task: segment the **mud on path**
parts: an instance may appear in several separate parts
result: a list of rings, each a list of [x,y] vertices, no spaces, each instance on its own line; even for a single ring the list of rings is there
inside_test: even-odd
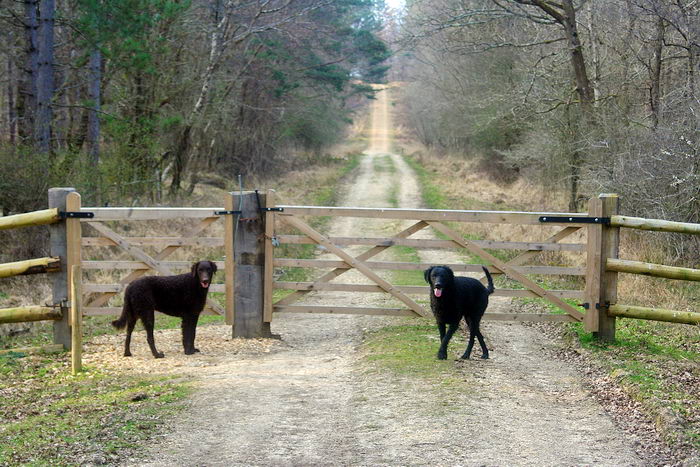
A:
[[[276,315],[271,329],[283,339],[248,341],[226,339],[230,329],[224,326],[204,327],[198,331],[198,344],[203,354],[185,358],[178,349],[178,330],[162,331],[156,338],[168,358],[156,361],[150,357],[143,336],[134,336],[134,357],[127,364],[150,372],[171,371],[194,375],[197,389],[184,412],[148,448],[144,459],[131,459],[127,465],[200,466],[231,465],[470,465],[507,466],[578,465],[615,466],[650,465],[635,454],[633,437],[620,430],[591,396],[575,370],[553,356],[552,344],[536,329],[515,324],[485,323],[482,330],[494,358],[484,361],[477,358],[464,362],[434,362],[438,365],[449,365],[464,381],[463,387],[446,387],[437,381],[398,376],[370,367],[360,355],[364,332],[388,325],[411,322],[410,318],[373,317],[350,315]],[[342,206],[388,206],[393,195],[401,207],[420,206],[419,191],[415,176],[401,158],[391,153],[390,138],[391,123],[387,93],[382,92],[373,107],[372,144],[362,161],[355,183],[347,188]],[[332,226],[332,234],[375,233],[388,226],[370,226],[356,220],[341,220]],[[105,337],[93,344],[93,359],[120,352],[121,338]],[[365,295],[329,299],[384,307],[386,299]],[[442,252],[422,255],[422,262],[447,262],[456,261]],[[508,307],[508,301],[493,301],[490,309]],[[363,280],[349,274],[341,276],[343,282]],[[383,163],[395,167],[391,170],[379,170]],[[330,298],[310,297],[316,304]]]

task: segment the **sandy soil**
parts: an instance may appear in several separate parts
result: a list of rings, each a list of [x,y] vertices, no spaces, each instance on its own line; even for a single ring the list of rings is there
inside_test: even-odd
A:
[[[365,331],[410,319],[345,315],[276,315],[271,328],[282,340],[231,340],[225,326],[203,328],[198,331],[198,345],[203,354],[185,358],[179,350],[178,330],[162,331],[155,337],[167,358],[152,360],[142,335],[134,336],[134,357],[127,362],[113,357],[121,351],[121,338],[103,336],[88,347],[86,359],[151,372],[175,371],[195,376],[197,391],[184,412],[148,448],[144,459],[131,459],[127,465],[181,466],[250,465],[332,465],[615,466],[657,465],[656,461],[636,455],[637,438],[618,427],[592,396],[581,376],[573,366],[555,356],[556,346],[534,327],[485,322],[483,331],[493,359],[446,363],[465,379],[463,388],[445,387],[439,383],[371,371],[360,352]],[[402,207],[420,206],[415,176],[401,158],[391,153],[391,121],[387,96],[382,92],[373,107],[372,144],[363,159],[355,183],[347,188],[342,206],[387,206],[391,186],[400,185],[398,200]],[[309,296],[312,303],[365,303],[380,307],[387,303],[379,294],[347,295]],[[390,226],[341,219],[332,226],[333,235],[382,232]],[[459,261],[443,252],[426,252],[420,259],[429,262]],[[390,156],[396,171],[375,171],[375,159]],[[509,307],[508,300],[494,300],[490,310]],[[346,274],[340,282],[363,281],[362,277]]]

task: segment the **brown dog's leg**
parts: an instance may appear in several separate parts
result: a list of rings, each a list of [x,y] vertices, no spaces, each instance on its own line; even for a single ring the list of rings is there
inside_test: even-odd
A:
[[[164,354],[157,351],[155,344],[154,335],[154,312],[153,310],[143,313],[142,321],[146,330],[147,334],[147,341],[154,357],[155,358],[163,358]]]
[[[190,355],[201,351],[195,348],[194,343],[196,335],[196,328],[198,320],[198,315],[190,316],[183,318],[182,325],[182,336],[184,351],[185,355]]]

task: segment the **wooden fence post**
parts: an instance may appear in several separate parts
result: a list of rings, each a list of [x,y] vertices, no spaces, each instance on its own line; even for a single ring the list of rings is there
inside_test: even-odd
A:
[[[613,341],[615,337],[615,317],[608,314],[607,309],[608,305],[616,303],[617,297],[617,272],[606,271],[606,262],[608,258],[618,258],[619,246],[619,228],[603,224],[591,224],[588,228],[587,265],[586,278],[586,299],[588,307],[584,320],[584,327],[587,332],[592,332],[599,341]],[[589,202],[589,217],[610,217],[618,214],[619,206],[619,197],[615,194],[602,194],[597,198],[592,198]]]
[[[72,337],[71,350],[72,374],[75,375],[82,371],[82,270],[80,264],[74,264],[71,269],[71,339]]]
[[[224,270],[225,290],[225,323],[228,325],[234,325],[234,277],[235,273],[234,256],[234,247],[235,225],[237,217],[232,214],[224,216],[224,224],[225,264]],[[232,211],[236,209],[234,206],[233,192],[226,195],[224,203],[224,209],[228,211]]]
[[[242,211],[238,221],[237,231],[234,240],[234,306],[233,337],[270,337],[270,323],[264,321],[264,275],[265,253],[265,212],[260,209],[266,207],[266,194],[251,192],[233,193],[233,206]]]
[[[62,319],[54,322],[53,331],[53,343],[63,345],[65,350],[70,350],[71,336],[69,310],[66,306],[69,296],[69,276],[67,226],[67,222],[57,222],[49,225],[50,241],[50,254],[54,257],[61,257],[61,267],[60,271],[52,274],[53,282],[52,304],[61,306]],[[50,188],[48,194],[49,208],[56,208],[61,212],[67,211],[67,196],[71,193],[75,192],[75,188]]]

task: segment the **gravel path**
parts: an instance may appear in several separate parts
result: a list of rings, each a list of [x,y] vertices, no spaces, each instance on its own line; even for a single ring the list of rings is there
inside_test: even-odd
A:
[[[276,315],[271,329],[282,337],[281,341],[226,339],[226,326],[203,328],[197,334],[202,355],[186,358],[179,352],[165,350],[166,360],[149,359],[146,346],[136,347],[134,361],[153,362],[161,368],[175,365],[175,371],[197,375],[197,392],[179,418],[148,448],[146,458],[132,460],[128,465],[179,466],[260,465],[325,465],[620,466],[653,465],[635,455],[633,438],[619,429],[588,392],[580,376],[571,366],[554,357],[554,346],[536,328],[506,323],[485,323],[482,328],[493,358],[488,360],[434,362],[438,365],[449,365],[464,381],[463,388],[445,387],[438,382],[393,375],[370,367],[360,352],[364,332],[391,324],[410,322],[410,318],[375,317],[348,315],[281,315]],[[349,187],[342,205],[386,206],[390,187],[398,185],[400,206],[419,206],[417,179],[399,156],[390,154],[390,118],[386,94],[381,93],[373,108],[372,144],[362,162],[355,185]],[[386,305],[377,293],[355,296],[309,297],[314,304],[325,300]],[[332,226],[333,234],[372,233],[378,228],[356,221],[340,221]],[[92,347],[96,355],[119,351],[122,342],[106,336]],[[396,170],[376,172],[375,161],[389,154]],[[442,253],[424,253],[422,261],[448,262],[460,260]],[[160,346],[177,338],[176,330],[157,337]],[[508,300],[494,300],[490,309],[508,308]],[[343,274],[342,282],[363,280]],[[135,345],[145,339],[137,335]]]

